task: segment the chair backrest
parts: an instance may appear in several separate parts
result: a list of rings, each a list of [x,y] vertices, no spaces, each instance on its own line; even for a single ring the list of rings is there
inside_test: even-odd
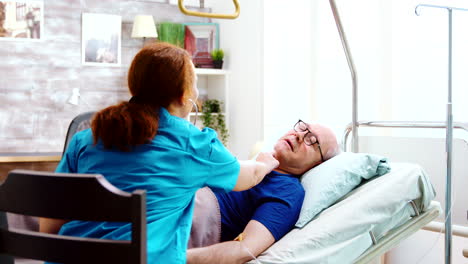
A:
[[[69,125],[66,136],[65,141],[65,142],[62,154],[64,154],[67,148],[70,141],[74,134],[82,130],[89,128],[90,126],[91,119],[95,113],[94,111],[90,111],[92,112],[87,112],[79,114],[79,115],[74,118],[73,119]]]
[[[10,228],[0,227],[0,253],[24,258],[64,263],[146,263],[146,191],[139,190],[129,193],[121,191],[107,181],[101,174],[79,174],[42,172],[23,170],[14,170],[9,173],[8,177],[0,187],[0,211],[51,218],[95,221],[128,222],[132,223],[132,233],[130,241],[100,239],[55,235]]]
[[[6,255],[1,255],[0,253],[0,264],[14,264],[14,262],[13,257]],[[5,212],[1,212],[0,210],[0,228],[8,228],[8,225],[6,216]]]

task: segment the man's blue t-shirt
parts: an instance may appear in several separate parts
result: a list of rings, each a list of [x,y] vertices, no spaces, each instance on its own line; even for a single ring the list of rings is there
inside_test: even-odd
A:
[[[147,209],[147,234],[148,242],[147,246],[149,263],[186,264],[186,251],[192,220],[195,192],[205,186],[221,192],[227,192],[233,189],[236,183],[240,168],[239,162],[222,144],[213,130],[205,129],[201,131],[186,120],[172,115],[166,109],[162,108],[159,112],[159,125],[157,134],[153,140],[147,144],[134,147],[130,152],[104,149],[102,142],[93,143],[93,135],[90,129],[79,132],[72,139],[66,152],[56,170],[58,172],[102,174],[112,184],[123,191],[132,192],[137,189],[142,189],[146,191]],[[71,221],[62,226],[60,234],[64,235],[127,240],[131,239],[131,223],[76,221]]]
[[[239,192],[231,192],[227,193],[215,192],[220,207],[222,227],[221,228],[221,241],[227,241],[232,240],[242,233],[244,229],[250,220],[255,220],[263,224],[272,234],[277,241],[293,228],[299,216],[303,201],[305,192],[297,176],[295,175],[284,174],[274,171],[264,178],[262,182],[251,189]]]

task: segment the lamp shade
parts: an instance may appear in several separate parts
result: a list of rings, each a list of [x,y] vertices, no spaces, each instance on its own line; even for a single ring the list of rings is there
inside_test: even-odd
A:
[[[133,38],[154,37],[154,38],[158,36],[155,25],[155,23],[152,15],[137,15],[136,17],[135,15],[132,31],[131,37]]]

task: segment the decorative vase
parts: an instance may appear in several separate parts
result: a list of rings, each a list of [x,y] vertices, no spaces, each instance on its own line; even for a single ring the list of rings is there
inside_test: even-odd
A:
[[[222,69],[223,61],[224,60],[214,60],[213,63],[214,68],[217,69]]]

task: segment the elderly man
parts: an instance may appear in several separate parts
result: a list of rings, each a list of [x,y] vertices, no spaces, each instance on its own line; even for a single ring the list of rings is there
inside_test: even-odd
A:
[[[274,147],[274,156],[280,163],[279,167],[265,177],[263,181],[253,188],[242,192],[214,193],[218,204],[221,217],[221,243],[211,245],[203,247],[189,249],[187,253],[187,264],[216,263],[244,263],[259,255],[293,228],[299,216],[304,196],[304,190],[299,180],[300,175],[337,154],[339,150],[335,135],[330,129],[318,124],[308,124],[299,120],[294,126],[294,127],[278,140]],[[200,196],[210,195],[204,190],[205,194],[200,193]],[[194,218],[194,227],[199,219]]]

